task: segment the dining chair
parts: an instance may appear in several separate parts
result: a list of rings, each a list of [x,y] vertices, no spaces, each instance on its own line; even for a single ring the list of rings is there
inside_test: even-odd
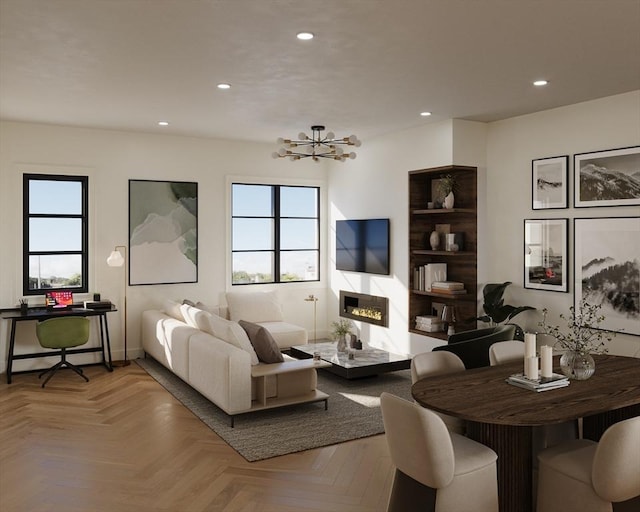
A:
[[[383,392],[380,397],[383,420],[391,459],[396,468],[391,492],[386,512],[493,512],[498,512],[497,468],[497,455],[492,449],[463,436],[449,432],[441,418],[433,412],[389,393]]]
[[[506,341],[500,341],[492,344],[489,348],[489,355],[490,365],[494,366],[516,361],[522,361],[524,358],[524,344],[522,341],[514,340],[508,340]]]
[[[634,417],[614,424],[607,429],[598,442],[583,439],[561,444],[544,450],[538,455],[539,465],[537,500],[537,512],[628,512],[640,510],[640,417]]]
[[[465,365],[459,357],[450,352],[441,351],[439,352],[426,352],[420,353],[413,357],[411,363],[411,376],[412,384],[425,377],[453,373],[461,371],[465,371]],[[436,413],[441,417],[450,431],[464,435],[466,432],[466,422],[458,418],[441,413]]]
[[[71,369],[87,382],[90,380],[84,375],[83,370],[66,360],[66,349],[79,346],[86,344],[89,340],[90,328],[90,319],[83,317],[79,317],[71,316],[69,317],[53,318],[40,322],[36,324],[36,336],[41,346],[45,348],[55,349],[59,349],[61,353],[61,360],[50,368],[40,373],[39,379],[48,374],[42,385],[43,389],[47,383],[60,368],[67,367]]]

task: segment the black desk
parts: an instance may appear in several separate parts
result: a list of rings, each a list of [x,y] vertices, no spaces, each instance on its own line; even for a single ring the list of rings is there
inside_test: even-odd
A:
[[[7,355],[7,383],[11,384],[13,360],[24,359],[61,355],[61,350],[14,355],[15,336],[17,323],[23,321],[41,321],[53,318],[69,316],[98,317],[100,329],[100,347],[68,349],[66,354],[97,352],[102,352],[102,363],[108,371],[113,371],[112,364],[110,342],[107,319],[107,313],[114,312],[118,309],[113,306],[108,309],[87,309],[74,307],[62,310],[49,310],[45,308],[30,308],[27,314],[23,314],[18,310],[7,310],[0,312],[0,319],[11,321],[11,330]]]

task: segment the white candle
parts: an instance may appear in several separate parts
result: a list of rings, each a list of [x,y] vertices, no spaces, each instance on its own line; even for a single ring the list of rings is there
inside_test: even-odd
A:
[[[536,333],[525,333],[525,341],[524,339],[525,347],[525,358],[532,357],[536,355]]]
[[[525,360],[527,361],[525,377],[532,380],[538,380],[538,370],[539,358],[534,356],[535,357],[529,357]]]
[[[540,347],[541,355],[541,376],[544,378],[550,378],[553,372],[552,357],[552,347],[548,345],[544,345]]]

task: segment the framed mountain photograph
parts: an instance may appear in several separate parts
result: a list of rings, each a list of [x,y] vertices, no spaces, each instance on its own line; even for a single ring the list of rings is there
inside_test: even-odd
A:
[[[532,160],[532,209],[536,210],[562,208],[568,208],[568,164],[569,158],[566,154],[565,156],[553,157]]]
[[[635,335],[640,335],[640,217],[593,218],[574,218],[575,287],[574,302],[576,308],[583,298],[590,304],[602,304],[600,312],[606,318],[601,324],[601,329]]]
[[[640,205],[640,146],[578,154],[574,155],[574,207],[613,206],[629,206]]]

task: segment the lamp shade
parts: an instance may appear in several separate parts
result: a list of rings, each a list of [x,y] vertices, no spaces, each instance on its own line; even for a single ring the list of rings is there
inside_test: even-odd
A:
[[[113,250],[107,259],[107,264],[112,267],[119,267],[123,265],[124,263],[124,258],[120,252],[116,250]]]

